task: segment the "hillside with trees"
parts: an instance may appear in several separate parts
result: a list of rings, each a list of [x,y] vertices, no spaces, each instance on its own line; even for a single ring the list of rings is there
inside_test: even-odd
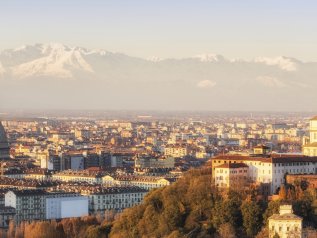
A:
[[[257,190],[252,188],[245,190],[239,188],[225,192],[221,192],[212,185],[211,174],[211,170],[206,168],[189,171],[182,179],[170,186],[155,190],[148,194],[141,205],[126,210],[113,224],[110,235],[111,238],[160,237],[172,238],[185,237],[221,237],[225,238],[244,237],[248,238],[255,237],[268,237],[268,232],[266,226],[267,218],[274,213],[278,213],[279,205],[286,202],[293,204],[295,213],[303,217],[305,226],[316,227],[317,223],[316,202],[316,192],[311,190],[303,190],[300,186],[292,187],[282,187],[280,193],[280,199],[275,201],[268,202],[260,198],[257,193]]]
[[[279,205],[286,202],[292,204],[296,214],[304,218],[304,225],[311,230],[311,237],[316,237],[317,217],[317,201],[316,190],[310,190],[300,184],[293,186],[283,186],[280,190],[280,199],[269,202],[262,199],[254,188],[245,189],[237,188],[233,190],[222,192],[213,186],[211,176],[211,169],[206,167],[199,169],[191,170],[175,183],[169,186],[153,190],[146,196],[142,204],[125,210],[119,215],[105,219],[100,216],[94,216],[66,219],[59,221],[24,222],[16,226],[12,222],[7,233],[7,238],[53,238],[57,237],[64,238],[146,238],[150,237],[157,238],[178,238],[182,237],[195,238],[241,238],[264,238],[268,237],[267,220],[273,213],[278,213]]]

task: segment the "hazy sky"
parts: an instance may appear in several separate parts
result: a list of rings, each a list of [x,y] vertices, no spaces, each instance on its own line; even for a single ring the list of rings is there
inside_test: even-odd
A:
[[[1,31],[0,50],[17,47],[24,44],[59,42],[73,46],[81,46],[89,48],[101,48],[112,51],[121,52],[131,55],[143,57],[157,56],[162,58],[171,57],[184,57],[204,53],[215,53],[222,54],[228,57],[251,58],[258,56],[273,56],[284,55],[298,58],[305,61],[317,61],[317,0],[267,0],[263,1],[251,0],[205,0],[177,0],[125,0],[102,1],[92,0],[53,0],[49,1],[39,0],[0,0],[0,27]]]

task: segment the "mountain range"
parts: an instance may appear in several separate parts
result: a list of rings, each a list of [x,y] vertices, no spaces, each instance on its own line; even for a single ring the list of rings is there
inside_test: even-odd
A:
[[[163,59],[156,57],[145,59],[99,49],[90,50],[82,47],[71,47],[58,43],[27,45],[14,49],[0,51],[0,109],[13,108],[70,109],[119,109],[174,110],[255,110],[263,111],[278,110],[292,111],[311,110],[317,109],[313,103],[317,98],[315,91],[317,87],[317,62],[304,62],[294,58],[282,56],[274,57],[258,57],[251,60],[239,59],[229,59],[221,55],[213,54],[202,54],[186,58],[176,59],[171,58]]]

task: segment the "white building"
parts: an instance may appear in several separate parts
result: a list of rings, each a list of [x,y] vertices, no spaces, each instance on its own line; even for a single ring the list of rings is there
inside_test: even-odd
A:
[[[53,174],[52,176],[52,180],[59,181],[67,182],[71,181],[76,182],[87,182],[93,184],[101,184],[102,182],[102,178],[104,175],[104,173],[96,171],[83,170],[79,171],[70,170],[66,170]]]
[[[229,155],[221,155],[216,157],[212,159],[212,167],[214,171],[217,166],[228,163],[245,163],[248,167],[248,180],[260,185],[262,185],[265,189],[265,195],[270,195],[276,193],[277,189],[285,182],[285,174],[317,174],[317,157],[310,157],[301,155],[273,154],[269,156],[251,156]],[[213,179],[215,179],[215,172],[212,173]]]
[[[317,116],[311,119],[310,118],[310,123],[309,130],[310,136],[309,143],[305,145],[303,145],[303,151],[304,155],[311,156],[317,156]]]
[[[46,219],[58,219],[76,217],[87,216],[88,214],[88,197],[80,196],[76,196],[74,197],[59,197],[47,198],[46,201]]]
[[[268,218],[269,224],[269,238],[273,238],[276,234],[281,238],[301,238],[302,236],[302,218],[294,214],[293,215],[292,205],[281,205],[279,214],[274,214],[270,217]]]
[[[88,196],[89,200],[89,214],[95,214],[99,213],[104,214],[105,211],[111,211],[120,212],[124,209],[140,204],[143,200],[144,197],[148,191],[144,189],[137,187],[111,187],[105,188],[97,192],[88,192],[86,195],[84,190],[81,194]]]
[[[161,177],[141,176],[113,176],[107,175],[102,178],[104,184],[111,186],[117,185],[124,186],[135,186],[148,190],[155,188],[157,188],[167,186],[171,184],[171,183],[175,181],[174,179],[165,178]]]
[[[22,221],[38,220],[42,220],[46,219],[46,199],[51,198],[74,197],[79,196],[79,194],[71,193],[50,193],[43,190],[17,190],[13,191],[8,191],[5,195],[5,207],[10,207],[15,208],[16,213],[14,219],[17,224],[18,224]],[[76,209],[78,208],[73,206],[72,209]]]

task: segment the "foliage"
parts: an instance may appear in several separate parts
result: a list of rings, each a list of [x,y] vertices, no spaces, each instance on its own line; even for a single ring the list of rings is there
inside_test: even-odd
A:
[[[261,207],[257,202],[253,201],[246,201],[242,204],[241,208],[243,219],[243,226],[248,237],[254,237],[260,230],[262,226],[262,211]]]
[[[118,217],[112,211],[87,217],[64,219],[60,221],[48,221],[26,222],[16,225],[12,221],[6,234],[6,238],[48,238],[52,237],[67,238],[169,238],[179,238],[183,237],[194,238],[233,238],[237,237],[246,238],[268,238],[267,219],[279,211],[280,203],[292,203],[295,214],[304,217],[304,224],[313,227],[317,227],[317,202],[316,191],[308,189],[303,190],[301,185],[289,186],[280,186],[280,200],[272,201],[268,203],[257,196],[257,191],[252,188],[248,190],[234,189],[227,191],[219,190],[212,184],[211,169],[202,168],[189,171],[179,180],[170,186],[153,190],[147,194],[142,204],[125,210]],[[310,234],[315,235],[315,230],[311,229]]]

